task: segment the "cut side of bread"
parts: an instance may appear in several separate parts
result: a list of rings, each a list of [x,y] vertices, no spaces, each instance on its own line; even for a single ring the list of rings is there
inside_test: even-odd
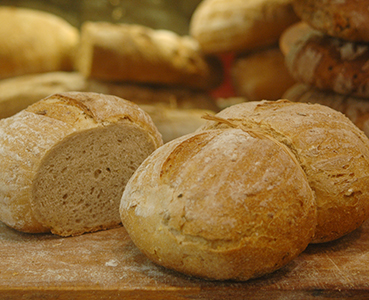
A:
[[[49,231],[62,236],[71,236],[119,226],[121,222],[118,209],[121,196],[126,183],[135,170],[146,157],[162,144],[161,136],[148,114],[132,103],[116,97],[92,93],[72,93],[55,94],[36,103],[12,117],[0,121],[0,160],[4,170],[0,180],[0,219],[9,226],[23,232],[42,232]]]

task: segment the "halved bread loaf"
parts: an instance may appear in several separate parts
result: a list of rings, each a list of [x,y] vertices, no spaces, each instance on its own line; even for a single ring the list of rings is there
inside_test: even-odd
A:
[[[0,162],[2,166],[0,177],[0,221],[20,231],[36,233],[49,231],[62,236],[76,235],[117,226],[121,223],[118,209],[120,199],[126,183],[135,170],[146,157],[162,144],[162,139],[148,114],[132,103],[117,97],[93,93],[71,93],[55,94],[34,104],[10,118],[0,120]]]

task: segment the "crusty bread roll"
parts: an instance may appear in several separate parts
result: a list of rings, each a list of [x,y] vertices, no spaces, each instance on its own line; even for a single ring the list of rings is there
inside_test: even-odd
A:
[[[166,30],[155,30],[144,26],[133,24],[114,24],[103,22],[85,22],[81,29],[81,41],[76,62],[76,67],[85,77],[103,80],[162,84],[202,89],[210,89],[219,85],[222,79],[222,70],[220,62],[214,58],[204,57],[196,40],[189,36],[180,36],[173,32]]]
[[[369,137],[369,99],[352,97],[335,93],[330,91],[326,91],[300,83],[296,83],[284,93],[283,98],[296,102],[315,103],[325,105],[343,113],[360,129]]]
[[[0,9],[0,79],[26,74],[55,71],[69,71],[73,69],[74,59],[74,54],[79,41],[79,30],[58,16],[45,12],[24,8],[19,8],[3,6]]]
[[[294,40],[294,43],[290,45],[288,53],[286,55],[286,64],[291,74],[296,81],[311,85],[321,89],[331,90],[337,93],[367,98],[369,97],[369,69],[368,65],[369,57],[369,45],[350,42],[346,41],[326,35],[319,31],[313,29],[307,30],[305,27],[304,34]]]
[[[139,105],[143,110],[149,114],[158,130],[161,133],[164,144],[165,143],[182,136],[196,131],[199,128],[205,124],[206,120],[202,118],[202,116],[215,114],[215,112],[209,110],[199,109],[186,109],[174,108],[169,106],[161,105]]]
[[[29,74],[0,80],[0,118],[4,118],[12,116],[32,104],[52,94],[73,91],[85,91],[87,86],[85,78],[77,72],[45,72],[47,73]]]
[[[341,113],[323,105],[291,102],[286,100],[275,101],[247,102],[227,108],[220,112],[216,116],[225,120],[229,123],[209,121],[201,130],[237,127],[260,130],[285,144],[294,154],[305,172],[311,187],[315,193],[318,212],[318,224],[313,242],[327,242],[338,238],[358,228],[369,216],[369,139],[346,117]],[[263,155],[261,151],[256,152]]]
[[[0,179],[0,220],[16,230],[33,233],[50,231],[61,236],[77,235],[118,226],[121,222],[119,214],[119,203],[125,185],[134,171],[147,156],[162,144],[161,137],[149,116],[135,104],[117,97],[92,93],[71,92],[53,95],[33,104],[26,109],[11,117],[0,120],[0,161],[2,168]]]
[[[190,134],[172,141],[159,148],[143,162],[128,182],[121,201],[120,210],[123,224],[134,242],[141,251],[157,264],[191,275],[209,279],[223,280],[228,279],[245,280],[271,272],[286,264],[303,251],[311,240],[314,233],[316,222],[316,210],[314,196],[304,173],[293,155],[284,145],[258,131],[237,129],[228,130],[211,130]]]
[[[277,45],[269,48],[238,56],[233,63],[231,70],[232,83],[236,94],[238,96],[244,97],[251,101],[255,101],[267,99],[270,100],[275,100],[280,99],[285,91],[295,83],[286,66],[284,56]]]
[[[316,29],[334,37],[352,41],[369,42],[369,8],[368,10],[369,1],[365,0],[345,0],[341,1],[333,0],[294,0],[293,5],[295,12],[300,18]]]
[[[195,10],[190,21],[190,35],[194,37],[200,44],[202,49],[205,53],[209,53],[242,52],[276,44],[281,33],[290,25],[299,20],[295,14],[292,7],[291,0],[203,0]]]

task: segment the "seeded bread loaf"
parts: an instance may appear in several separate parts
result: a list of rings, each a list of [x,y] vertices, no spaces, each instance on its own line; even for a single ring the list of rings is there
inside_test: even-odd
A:
[[[74,54],[79,41],[79,31],[63,19],[55,15],[46,12],[23,8],[0,6],[0,79],[27,74],[34,73],[57,71],[69,71],[73,69],[74,61]]]
[[[286,100],[274,101],[247,102],[229,107],[220,112],[216,116],[227,121],[218,122],[210,121],[204,126],[200,130],[238,127],[259,130],[286,145],[296,157],[307,176],[310,185],[315,194],[318,214],[318,223],[313,242],[327,242],[338,238],[358,228],[369,216],[369,139],[350,120],[341,113],[323,105],[291,102]]]
[[[333,91],[337,93],[359,97],[369,98],[369,69],[368,65],[369,57],[369,45],[365,43],[355,43],[332,37],[326,35],[321,32],[305,26],[305,28],[300,36],[296,35],[294,39],[290,40],[290,45],[284,49],[290,49],[286,54],[286,64],[291,74],[296,81],[317,87],[318,88]]]
[[[161,137],[149,116],[136,105],[117,97],[92,93],[71,92],[51,95],[11,117],[0,120],[0,159],[2,170],[0,177],[0,220],[16,230],[33,233],[50,231],[61,236],[77,235],[118,226],[121,222],[119,214],[119,203],[125,184],[142,161],[162,143]]]
[[[166,30],[155,30],[144,26],[132,24],[114,24],[103,22],[85,22],[81,29],[81,40],[76,61],[76,68],[86,77],[100,80],[141,83],[161,84],[175,86],[179,86],[197,89],[210,89],[219,85],[222,79],[222,70],[220,62],[216,59],[204,56],[196,40],[189,36],[180,36],[173,32]]]
[[[133,175],[127,185],[121,201],[120,210],[123,223],[133,241],[141,251],[157,264],[194,276],[209,279],[223,280],[227,279],[244,280],[264,275],[285,265],[305,249],[314,234],[316,222],[316,210],[313,192],[310,188],[306,176],[291,152],[282,144],[258,131],[244,129],[232,129],[228,130],[211,130],[190,134],[172,141],[159,148],[146,159]]]

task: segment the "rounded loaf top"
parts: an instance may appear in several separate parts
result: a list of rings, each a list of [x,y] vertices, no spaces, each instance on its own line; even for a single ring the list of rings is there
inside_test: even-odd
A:
[[[286,264],[304,250],[314,234],[316,222],[316,211],[313,193],[308,184],[305,174],[288,149],[277,141],[259,132],[236,129],[229,130],[213,130],[190,134],[167,143],[158,149],[144,161],[132,177],[127,185],[121,201],[120,210],[123,223],[133,241],[143,253],[155,262],[166,267],[191,275],[218,280],[229,279],[245,280],[271,272]]]

